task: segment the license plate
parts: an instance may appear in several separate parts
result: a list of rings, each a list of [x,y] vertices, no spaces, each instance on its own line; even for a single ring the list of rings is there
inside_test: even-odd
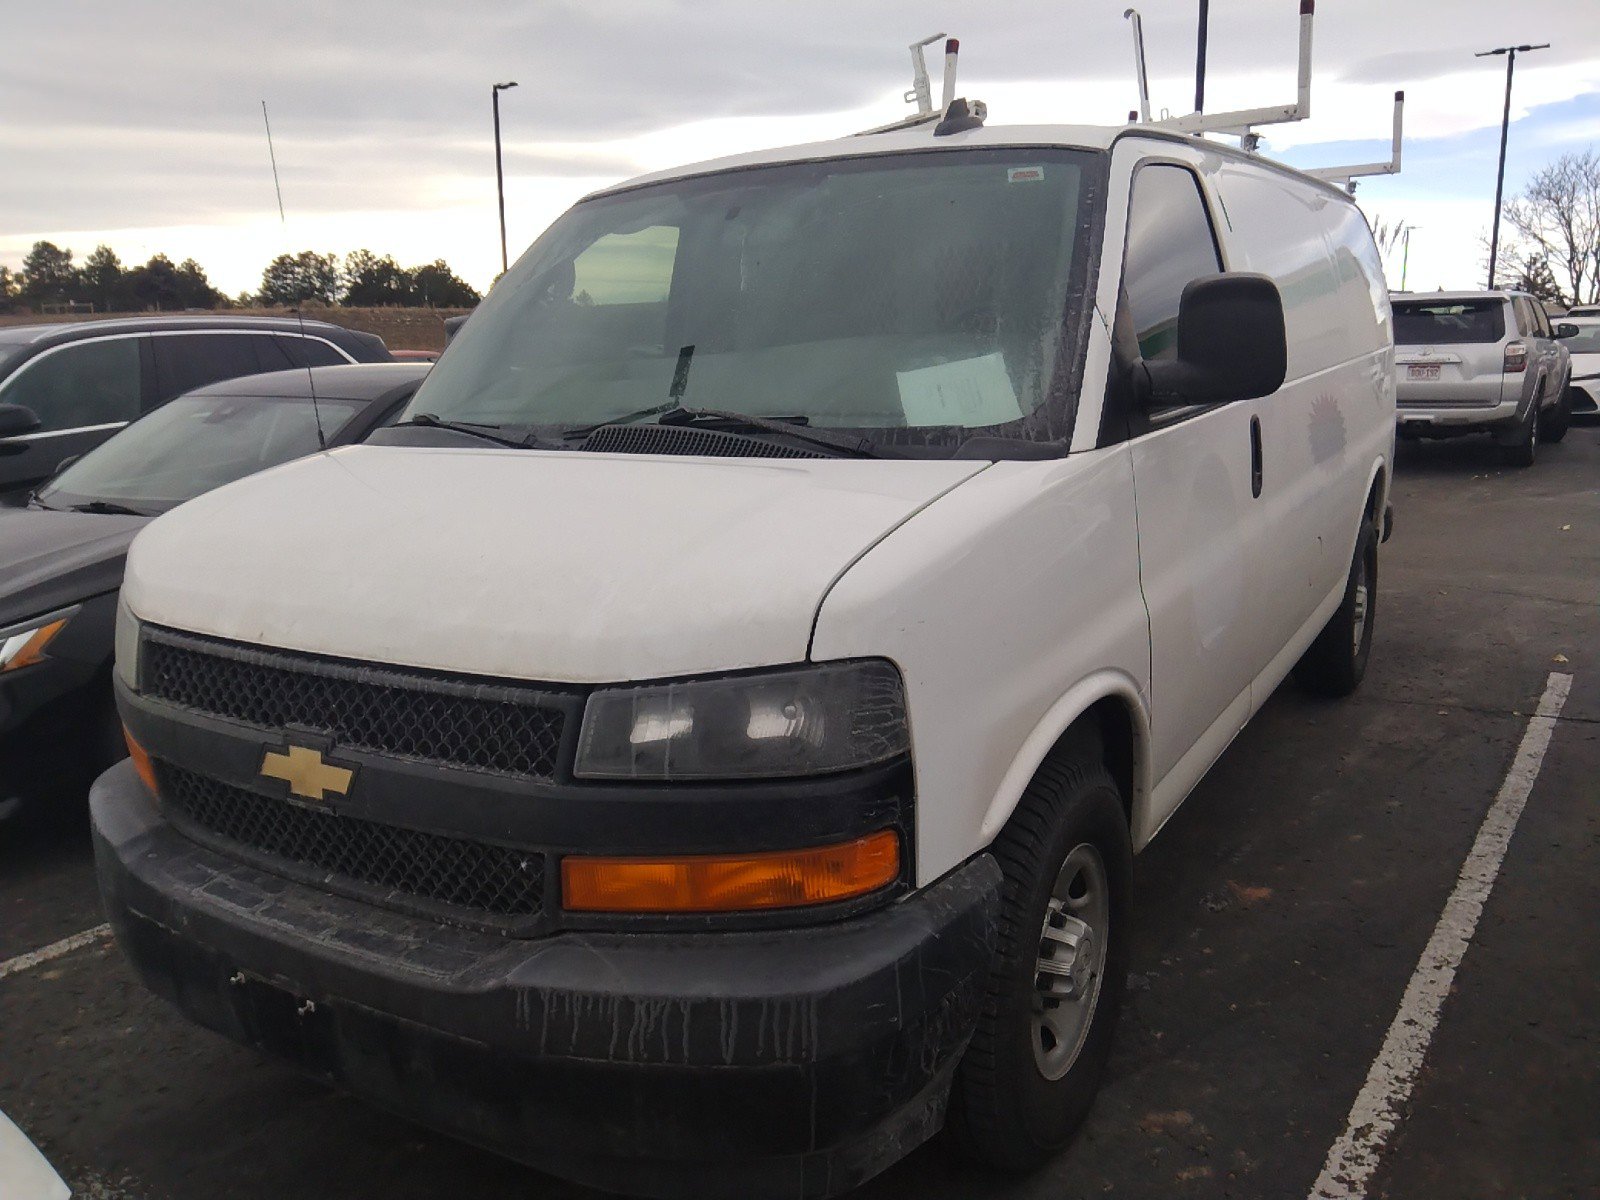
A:
[[[1436,364],[1429,365],[1408,365],[1408,378],[1412,380],[1437,380],[1440,376],[1440,366]]]

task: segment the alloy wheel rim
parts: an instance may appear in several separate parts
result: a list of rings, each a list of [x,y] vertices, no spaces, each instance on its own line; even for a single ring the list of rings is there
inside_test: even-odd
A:
[[[1085,1043],[1101,993],[1108,948],[1109,926],[1109,884],[1104,862],[1096,847],[1086,843],[1074,847],[1064,859],[1051,890],[1042,927],[1035,966],[1032,1005],[1032,1043],[1037,1068],[1046,1080],[1059,1080],[1071,1069]]]

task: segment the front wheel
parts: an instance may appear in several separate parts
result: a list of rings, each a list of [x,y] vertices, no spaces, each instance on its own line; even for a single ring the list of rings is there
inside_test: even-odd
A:
[[[1548,444],[1558,444],[1564,439],[1570,425],[1572,397],[1570,387],[1561,389],[1557,402],[1541,416],[1540,438]]]
[[[977,1027],[955,1079],[948,1128],[960,1151],[969,1159],[1005,1170],[1033,1170],[1065,1146],[1088,1113],[1109,1055],[1127,970],[1132,850],[1120,793],[1104,766],[1086,755],[1082,760],[1049,760],[1040,770],[993,849],[1004,876],[999,938]]]
[[[1295,679],[1306,689],[1318,695],[1340,697],[1351,694],[1363,679],[1370,655],[1377,600],[1377,534],[1373,522],[1364,519],[1361,525],[1343,600],[1325,626],[1294,668]]]

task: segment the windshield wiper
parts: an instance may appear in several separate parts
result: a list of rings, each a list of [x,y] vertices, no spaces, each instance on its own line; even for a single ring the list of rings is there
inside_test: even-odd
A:
[[[70,506],[69,510],[74,512],[107,515],[121,515],[148,516],[152,514],[141,510],[115,502],[97,499],[80,504]]]
[[[791,437],[804,442],[864,457],[883,457],[870,440],[854,435],[811,429],[784,419],[716,409],[686,407],[680,404],[662,413],[657,423],[691,425],[701,422],[721,422]],[[809,420],[801,416],[798,421]]]
[[[526,439],[515,439],[490,431],[501,429],[500,425],[460,421],[445,420],[432,413],[419,413],[407,421],[397,423],[389,428],[421,427],[438,428],[473,436],[496,444],[513,448],[530,448]]]

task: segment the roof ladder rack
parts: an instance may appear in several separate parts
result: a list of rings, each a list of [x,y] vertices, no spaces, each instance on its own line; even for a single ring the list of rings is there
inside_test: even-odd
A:
[[[1129,9],[1125,14],[1133,23],[1137,69],[1140,83],[1141,120],[1160,128],[1191,134],[1215,133],[1239,137],[1244,148],[1253,151],[1260,140],[1254,126],[1295,122],[1307,119],[1311,111],[1311,76],[1314,0],[1299,0],[1300,16],[1297,99],[1293,104],[1217,113],[1197,112],[1181,117],[1164,116],[1154,121],[1148,119],[1148,92],[1144,66],[1142,23],[1136,10]]]
[[[904,102],[917,104],[917,112],[913,115],[885,125],[861,131],[856,136],[862,136],[908,129],[945,119],[955,99],[955,85],[960,41],[940,32],[909,45],[913,68],[912,88],[904,93]],[[936,109],[933,104],[930,79],[924,55],[924,48],[945,38],[941,103]],[[981,102],[974,102],[973,111],[981,107]]]
[[[1387,162],[1359,164],[1321,168],[1307,169],[1305,173],[1322,180],[1344,186],[1352,195],[1356,191],[1356,178],[1397,174],[1401,171],[1403,126],[1404,91],[1395,91],[1394,98],[1391,157]]]

